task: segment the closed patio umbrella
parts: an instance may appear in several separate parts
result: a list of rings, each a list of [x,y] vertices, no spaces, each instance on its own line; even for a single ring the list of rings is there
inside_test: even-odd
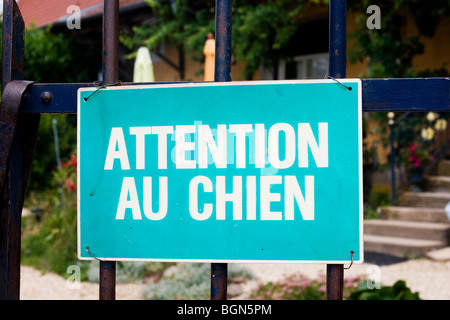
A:
[[[208,38],[205,44],[203,52],[205,56],[204,80],[205,81],[214,81],[214,75],[215,53],[215,38],[214,40],[212,33],[208,33]]]
[[[150,54],[150,52],[147,47],[142,47],[138,49],[137,56],[135,61],[133,79],[134,82],[155,82],[154,75],[153,66]]]

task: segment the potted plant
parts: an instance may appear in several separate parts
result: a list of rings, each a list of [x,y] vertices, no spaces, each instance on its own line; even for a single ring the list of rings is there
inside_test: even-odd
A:
[[[420,144],[413,143],[409,145],[409,146],[405,154],[406,161],[405,162],[408,172],[409,180],[411,184],[411,191],[416,192],[420,192],[422,189],[424,181],[424,170],[430,163],[434,162],[434,158],[427,149]]]

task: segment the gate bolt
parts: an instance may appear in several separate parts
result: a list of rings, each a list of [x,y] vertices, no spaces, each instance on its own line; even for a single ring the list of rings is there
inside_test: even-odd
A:
[[[41,95],[41,102],[44,104],[48,104],[52,101],[53,97],[52,93],[48,91],[44,91]]]

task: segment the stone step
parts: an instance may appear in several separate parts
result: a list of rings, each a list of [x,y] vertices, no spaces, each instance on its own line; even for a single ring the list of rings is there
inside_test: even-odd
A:
[[[450,223],[450,221],[446,214],[445,210],[442,208],[411,207],[392,206],[383,206],[378,209],[380,219],[397,220],[421,221],[426,222]]]
[[[450,176],[427,176],[425,180],[426,185],[426,189],[430,191],[445,191],[450,192]]]
[[[450,200],[450,192],[444,192],[441,191],[437,192],[406,192],[402,193],[399,197],[399,206],[421,207],[440,208],[444,208]]]
[[[450,160],[440,160],[437,166],[437,175],[448,176],[450,176]]]
[[[421,222],[413,221],[387,220],[376,219],[378,220],[364,220],[364,234],[371,235],[396,237],[412,239],[419,239],[432,240],[441,242],[445,245],[450,245],[450,223],[444,223]]]
[[[450,246],[448,247],[442,248],[429,251],[426,255],[426,257],[432,260],[437,261],[445,262],[446,261],[450,261]]]
[[[396,237],[381,236],[365,234],[364,237],[364,250],[366,251],[382,253],[400,257],[411,256],[425,257],[429,251],[444,248],[446,245],[439,241],[431,240],[415,239]]]

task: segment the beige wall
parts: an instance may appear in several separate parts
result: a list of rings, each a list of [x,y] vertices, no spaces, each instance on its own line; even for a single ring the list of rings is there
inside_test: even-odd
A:
[[[153,63],[154,67],[155,81],[159,82],[162,81],[181,81],[179,72],[165,62],[161,60]],[[192,81],[196,81],[203,80],[203,75],[197,76],[196,75],[197,72],[202,70],[203,66],[199,63],[188,59],[188,55],[186,55],[185,66],[185,80]],[[164,50],[163,55],[178,66],[178,51],[176,47],[172,46],[164,46]]]
[[[413,67],[418,70],[433,69],[438,69],[444,67],[450,71],[450,18],[445,18],[440,21],[436,32],[432,38],[427,38],[423,37],[421,40],[424,45],[424,54],[415,58],[414,60]]]
[[[153,63],[154,67],[155,81],[181,81],[179,72],[172,67],[164,61],[161,60]],[[203,70],[204,66],[202,63],[194,61],[189,59],[189,54],[187,53],[185,57],[185,77],[184,81],[203,81]],[[168,59],[178,65],[178,52],[176,47],[171,46],[165,46],[164,50],[164,54]],[[232,67],[231,74],[232,80],[245,80],[242,76],[244,69],[242,64],[233,64]],[[256,78],[257,80],[259,77],[257,73]]]

